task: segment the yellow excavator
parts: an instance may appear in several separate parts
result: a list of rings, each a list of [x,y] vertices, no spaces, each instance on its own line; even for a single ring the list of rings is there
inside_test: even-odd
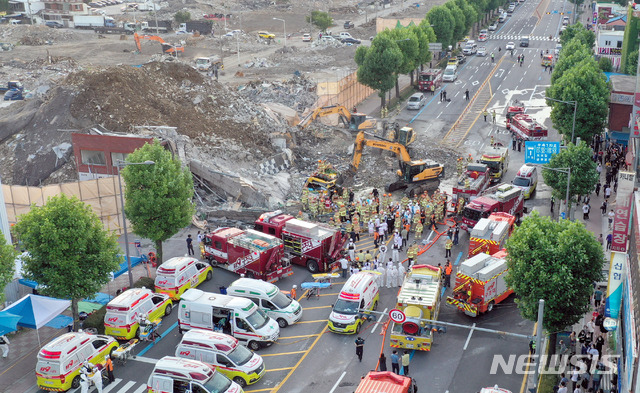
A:
[[[361,131],[356,137],[352,161],[349,170],[349,175],[353,176],[357,171],[360,164],[364,148],[366,146],[393,152],[398,156],[399,160],[398,180],[387,187],[387,191],[391,192],[402,189],[406,189],[406,194],[410,197],[421,194],[423,191],[434,190],[438,187],[440,178],[444,177],[444,166],[432,160],[413,160],[408,153],[406,146],[400,143],[384,139]]]
[[[304,129],[313,121],[320,117],[327,116],[335,114],[339,114],[339,121],[347,128],[354,130],[368,130],[375,129],[377,125],[377,120],[363,113],[353,113],[343,106],[339,105],[331,105],[333,106],[328,106],[317,108],[304,117],[297,126],[300,129]]]
[[[168,54],[177,54],[178,51],[184,53],[184,46],[179,45],[175,45],[165,42],[162,38],[158,36],[146,35],[139,35],[138,33],[134,33],[134,38],[138,52],[138,53],[142,53],[142,49],[141,42],[142,39],[149,40],[157,41],[161,44],[163,53]]]

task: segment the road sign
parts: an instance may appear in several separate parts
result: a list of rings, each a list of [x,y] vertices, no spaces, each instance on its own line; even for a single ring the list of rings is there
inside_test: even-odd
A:
[[[432,51],[442,51],[442,43],[429,43],[429,50]]]
[[[552,155],[560,153],[560,142],[532,141],[525,141],[525,164],[548,164],[552,156]]]
[[[406,316],[403,311],[402,311],[398,309],[393,309],[389,311],[389,316],[390,318],[393,322],[401,324],[402,323],[406,320]]]

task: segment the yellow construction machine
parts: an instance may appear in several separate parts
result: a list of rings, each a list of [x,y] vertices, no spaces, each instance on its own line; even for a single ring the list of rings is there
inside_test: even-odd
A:
[[[406,194],[411,197],[420,194],[424,191],[431,190],[435,190],[439,184],[439,179],[444,176],[444,166],[432,160],[413,160],[410,156],[405,145],[398,142],[388,140],[360,131],[356,137],[352,161],[350,167],[348,176],[353,176],[357,171],[360,164],[364,148],[366,146],[393,152],[398,156],[399,160],[398,180],[388,186],[387,191],[391,192],[402,189],[406,189]]]
[[[305,128],[313,121],[320,117],[338,114],[339,116],[339,121],[347,128],[354,130],[374,130],[377,126],[377,120],[363,113],[353,113],[343,106],[339,105],[334,105],[332,106],[328,106],[317,108],[304,117],[297,126],[301,129]]]

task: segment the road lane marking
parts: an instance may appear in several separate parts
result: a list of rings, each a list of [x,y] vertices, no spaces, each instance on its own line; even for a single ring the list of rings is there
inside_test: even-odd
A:
[[[319,334],[311,334],[307,335],[289,336],[286,337],[280,336],[279,339],[292,339],[301,338],[314,337],[318,335]],[[326,321],[325,319],[324,321]],[[299,321],[298,323],[300,323]]]
[[[284,368],[270,369],[266,369],[265,372],[273,372],[278,371],[289,370],[293,368],[294,367],[282,367]]]
[[[246,393],[253,393],[269,391],[273,390],[275,388],[264,388],[264,389],[246,390],[243,391]]]
[[[315,323],[324,322],[328,322],[327,318],[322,320],[318,320],[306,321],[299,321],[295,324],[310,323]]]
[[[427,243],[429,243],[434,232],[432,229],[427,239]]]
[[[346,371],[343,371],[343,372],[332,388],[329,393],[334,393],[334,392],[346,374]]]
[[[316,295],[318,296],[336,296],[340,294],[338,293],[325,293],[321,294]]]
[[[332,308],[332,306],[331,305],[328,305],[324,306],[320,306],[308,307],[304,307],[304,310],[318,309],[327,308]]]
[[[375,333],[374,332],[380,323],[382,317],[380,317],[374,326],[371,331],[371,333]],[[385,308],[382,313],[382,315],[385,315],[387,311],[387,308]]]
[[[458,256],[454,264],[454,266],[457,266],[459,263],[463,254],[463,252],[459,252]]]
[[[470,330],[466,341],[463,348],[463,351],[466,351],[468,345],[470,341],[472,335],[474,331],[476,324],[477,323],[473,323],[473,324]]]
[[[115,378],[113,382],[113,383],[108,384],[107,386],[103,388],[103,393],[107,393],[115,388],[115,386],[121,382],[122,382],[122,379],[120,378]]]
[[[134,381],[128,381],[120,390],[120,391],[125,392],[134,385],[137,383]]]
[[[300,351],[296,351],[283,353],[267,354],[262,354],[261,356],[263,357],[278,356],[296,354],[304,353],[307,351],[302,350]]]
[[[146,383],[136,389],[133,393],[140,393],[147,392],[148,386],[147,388]]]
[[[150,357],[138,356],[134,356],[136,357],[131,357],[132,360],[138,361],[150,364],[156,364],[158,361],[158,359],[148,358]]]
[[[169,327],[166,331],[161,334],[159,338],[158,338],[152,342],[146,347],[141,351],[140,351],[138,355],[142,356],[143,355],[155,345],[159,342],[174,329],[178,326],[178,322],[177,320],[174,324]]]

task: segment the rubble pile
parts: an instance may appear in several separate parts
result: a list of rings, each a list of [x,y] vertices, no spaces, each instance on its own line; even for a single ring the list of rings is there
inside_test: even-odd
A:
[[[313,107],[317,99],[315,91],[316,84],[303,76],[295,76],[288,81],[276,82],[269,82],[253,81],[243,86],[238,89],[240,94],[255,103],[279,103],[295,110],[299,113],[303,113],[307,109]]]
[[[82,35],[71,29],[57,29],[48,27],[44,25],[5,26],[0,29],[0,39],[13,41],[23,45],[36,46],[48,44],[55,42],[68,42],[81,40]]]

